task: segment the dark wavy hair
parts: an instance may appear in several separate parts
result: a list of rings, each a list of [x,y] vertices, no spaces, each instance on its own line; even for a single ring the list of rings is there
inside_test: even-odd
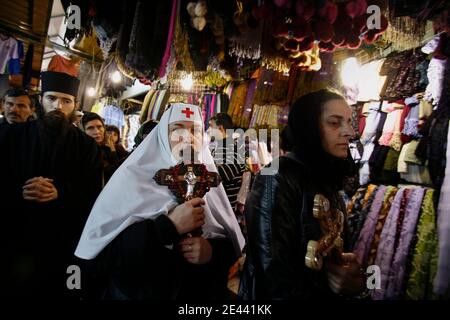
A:
[[[113,125],[106,125],[105,128],[105,132],[114,132],[116,133],[118,137],[118,142],[116,143],[120,143],[121,139],[120,135],[120,131],[118,127]]]
[[[88,122],[95,120],[100,120],[104,127],[105,125],[104,120],[101,116],[96,113],[92,112],[85,112],[81,120],[82,125],[84,130],[86,129],[86,126]]]
[[[214,120],[217,126],[222,125],[225,130],[229,129],[233,129],[233,125],[232,118],[226,113],[217,113],[217,114],[210,118],[209,121]]]

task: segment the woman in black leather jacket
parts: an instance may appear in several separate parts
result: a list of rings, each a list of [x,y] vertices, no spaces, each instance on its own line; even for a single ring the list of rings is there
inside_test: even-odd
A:
[[[342,253],[341,264],[334,263],[329,258],[319,272],[305,267],[305,256],[309,240],[317,240],[322,236],[318,220],[313,217],[314,195],[321,194],[329,199],[332,208],[341,210],[345,215],[345,209],[338,193],[342,188],[343,177],[355,168],[348,151],[348,142],[354,134],[351,124],[351,110],[341,95],[327,90],[323,90],[302,96],[294,104],[289,115],[287,134],[293,148],[287,155],[280,158],[278,170],[272,175],[260,175],[256,177],[251,193],[247,199],[245,216],[248,229],[247,257],[240,283],[239,294],[240,299],[297,299],[336,298],[342,295],[355,295],[361,292],[364,284],[363,276],[353,253]]]

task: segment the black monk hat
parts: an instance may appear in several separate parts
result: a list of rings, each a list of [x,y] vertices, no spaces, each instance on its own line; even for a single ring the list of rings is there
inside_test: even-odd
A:
[[[50,91],[59,92],[71,95],[77,98],[80,83],[79,79],[65,73],[51,71],[41,72],[42,86],[42,93]]]

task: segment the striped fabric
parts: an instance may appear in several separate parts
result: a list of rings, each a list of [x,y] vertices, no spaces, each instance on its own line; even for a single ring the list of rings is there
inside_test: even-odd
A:
[[[237,196],[241,187],[242,177],[245,170],[245,147],[243,143],[239,145],[232,140],[231,139],[227,145],[227,139],[218,142],[217,147],[212,151],[212,155],[217,166],[226,193],[234,211],[237,201]]]

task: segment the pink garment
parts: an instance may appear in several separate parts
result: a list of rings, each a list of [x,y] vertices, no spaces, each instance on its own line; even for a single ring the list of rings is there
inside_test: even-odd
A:
[[[395,132],[401,132],[399,131],[400,125],[400,118],[402,113],[402,109],[396,109],[388,113],[383,129],[383,133],[379,140],[379,144],[385,146],[390,146],[392,138],[393,138]]]
[[[202,117],[203,121],[205,124],[206,125],[207,123],[207,119],[208,121],[207,116],[206,107],[203,107],[202,110]],[[206,106],[206,97],[207,96],[203,97],[202,105],[205,106]]]
[[[171,18],[169,28],[169,32],[164,55],[161,64],[159,73],[159,77],[161,78],[165,76],[166,72],[166,67],[170,57],[170,52],[173,38],[176,20],[177,14],[177,0],[173,0],[172,10],[171,14]]]
[[[210,106],[210,114],[209,112],[210,116],[211,116],[215,114],[214,109],[215,111],[216,101],[216,96],[214,93],[212,96],[212,100]]]

